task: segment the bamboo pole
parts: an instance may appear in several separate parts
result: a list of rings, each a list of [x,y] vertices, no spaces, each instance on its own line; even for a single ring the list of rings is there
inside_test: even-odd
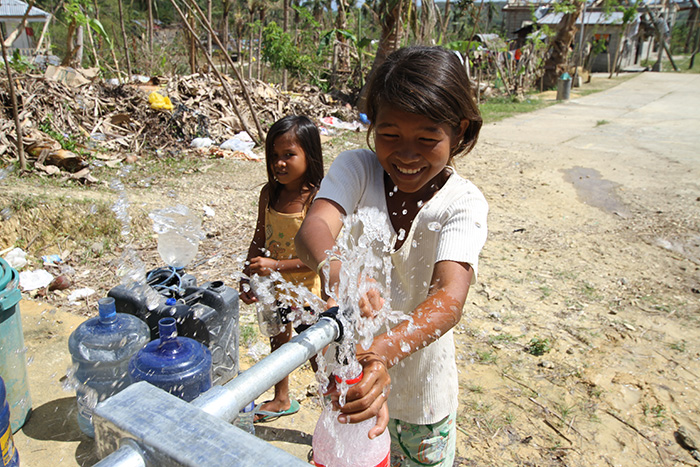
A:
[[[8,86],[10,93],[11,101],[14,117],[17,137],[16,142],[21,171],[26,172],[26,162],[23,147],[22,127],[19,119],[19,115],[13,79],[10,66],[7,57],[4,36],[0,29],[0,42],[8,80]]]
[[[248,106],[257,129],[260,141],[265,141],[265,132],[263,131],[249,95],[246,84],[230,56],[226,51],[219,37],[214,32],[210,22],[204,20],[204,15],[201,9],[194,0],[190,0],[190,4],[197,10],[200,19],[203,19],[202,24],[208,29],[217,45],[224,52],[223,54],[232,68],[237,79],[241,87],[243,96]]]
[[[195,38],[195,43],[202,51],[209,65],[214,71],[221,83],[225,93],[233,107],[236,114],[240,120],[245,130],[249,134],[256,144],[260,144],[260,142],[254,138],[245,120],[242,115],[228,86],[226,81],[219,71],[214,65],[212,59],[207,52],[205,46],[200,41]],[[192,37],[194,37],[194,32],[188,23],[185,15],[175,2],[175,0],[170,0],[171,3],[187,28]]]
[[[34,0],[31,0],[29,3],[27,8],[19,24],[15,30],[10,34],[8,36],[3,42],[6,47],[10,47],[15,40],[21,33],[24,30],[27,18],[30,12],[34,5]]]
[[[127,68],[127,82],[131,81],[132,71],[130,59],[128,47],[128,41],[125,28],[123,15],[123,11],[122,0],[118,0],[118,7],[120,23],[121,30],[123,39],[125,56],[126,60]]]

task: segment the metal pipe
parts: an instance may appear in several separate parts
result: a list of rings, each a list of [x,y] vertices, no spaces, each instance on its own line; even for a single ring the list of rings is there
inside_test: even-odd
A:
[[[314,325],[298,335],[262,360],[245,371],[223,386],[215,386],[192,401],[191,404],[210,414],[227,421],[232,422],[238,415],[241,409],[300,366],[341,335],[341,329],[339,323],[331,317],[324,316]]]
[[[146,467],[142,452],[136,443],[128,440],[122,444],[120,448],[96,464],[94,464],[94,467],[110,467],[114,466],[123,467]]]

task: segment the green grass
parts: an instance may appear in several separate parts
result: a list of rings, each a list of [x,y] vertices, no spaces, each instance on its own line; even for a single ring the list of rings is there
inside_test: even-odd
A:
[[[530,112],[552,105],[554,102],[547,102],[534,96],[526,96],[525,100],[521,101],[508,97],[495,97],[481,102],[480,109],[484,123],[493,123],[518,114]]]
[[[684,73],[700,73],[700,54],[695,56],[692,69],[689,68],[690,65],[691,55],[686,55],[674,56],[673,58],[679,72]],[[667,56],[664,54],[662,61],[662,72],[676,72],[673,68],[673,66]],[[655,58],[648,61],[642,61],[642,65],[651,68],[657,60]]]

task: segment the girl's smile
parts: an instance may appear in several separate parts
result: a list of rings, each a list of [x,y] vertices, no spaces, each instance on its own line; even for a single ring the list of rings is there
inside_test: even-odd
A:
[[[451,149],[459,135],[454,135],[452,129],[446,124],[435,123],[427,117],[389,108],[382,108],[378,111],[374,133],[375,151],[380,163],[399,191],[406,193],[419,194],[425,189],[429,189],[430,182],[444,170],[450,159]]]

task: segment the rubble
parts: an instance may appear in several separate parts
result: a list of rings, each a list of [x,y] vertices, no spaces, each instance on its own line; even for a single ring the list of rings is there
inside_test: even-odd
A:
[[[96,157],[100,154],[113,153],[118,160],[162,150],[186,150],[194,138],[210,138],[218,146],[247,128],[255,128],[251,110],[243,98],[239,82],[229,78],[227,85],[232,91],[246,125],[242,123],[227,99],[220,81],[213,75],[199,73],[187,76],[152,77],[149,81],[115,85],[97,78],[86,83],[71,85],[39,75],[26,74],[14,76],[25,150],[32,166],[49,174],[65,171],[84,182],[91,182],[85,154]],[[358,119],[356,110],[309,85],[285,92],[280,87],[257,80],[248,80],[246,84],[256,114],[264,130],[283,115],[303,114],[320,123],[322,118],[331,116],[344,121],[354,121]],[[0,159],[6,162],[16,159],[15,130],[7,79],[0,79],[0,101],[4,104],[0,116]],[[154,109],[149,102],[149,95],[156,91],[172,101],[173,109]],[[59,140],[77,141],[80,151],[68,151]],[[218,154],[223,150],[212,148]]]

